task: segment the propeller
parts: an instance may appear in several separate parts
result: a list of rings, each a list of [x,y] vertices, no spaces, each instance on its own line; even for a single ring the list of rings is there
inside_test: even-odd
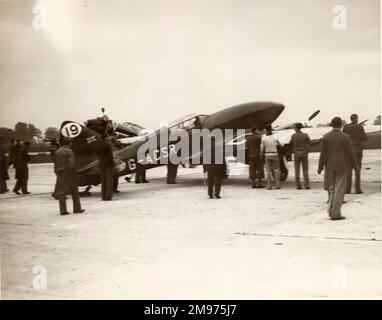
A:
[[[311,116],[310,114],[310,117],[308,119],[308,121],[310,121],[314,119],[320,112],[320,110],[315,111]]]
[[[359,123],[359,125],[363,125],[370,119],[367,119]]]
[[[289,129],[293,129],[295,127],[295,123],[287,123],[289,124],[279,125],[274,127],[274,130],[280,130]],[[309,116],[308,121],[310,121],[314,119],[320,112],[320,110],[316,110],[314,113]]]

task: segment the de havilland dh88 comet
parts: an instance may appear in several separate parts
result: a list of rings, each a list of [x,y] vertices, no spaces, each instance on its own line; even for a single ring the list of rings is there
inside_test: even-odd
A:
[[[73,121],[64,121],[61,125],[61,137],[68,137],[72,139],[72,147],[75,157],[80,186],[100,185],[101,179],[98,167],[98,151],[101,145],[102,136],[111,129],[114,138],[113,151],[116,172],[119,177],[167,164],[176,158],[176,166],[181,162],[196,165],[201,164],[204,149],[199,142],[195,144],[195,140],[200,140],[200,135],[195,139],[194,132],[215,132],[222,130],[222,144],[230,150],[235,161],[248,164],[249,158],[247,147],[245,141],[246,135],[250,134],[250,129],[255,127],[261,130],[268,124],[272,124],[279,116],[285,108],[284,104],[271,102],[251,102],[227,108],[209,115],[199,114],[191,114],[173,122],[168,125],[151,132],[138,125],[130,122],[118,123],[109,119],[100,118],[88,120],[84,125]],[[286,180],[288,173],[286,159],[290,160],[289,144],[290,138],[294,132],[292,124],[275,128],[274,134],[279,140],[281,145],[279,151],[281,181]],[[327,128],[306,128],[305,131],[311,136],[312,144],[317,144],[325,133],[331,129]],[[380,127],[371,126],[365,127],[366,135],[380,138]],[[179,131],[190,140],[186,149],[180,147]],[[315,111],[308,119],[311,120],[318,115],[319,111]],[[375,139],[377,145],[371,148],[380,148],[380,140]],[[154,141],[154,148],[150,147]]]

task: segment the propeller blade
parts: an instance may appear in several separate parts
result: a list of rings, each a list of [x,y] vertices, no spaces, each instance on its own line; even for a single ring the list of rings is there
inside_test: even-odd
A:
[[[308,121],[310,121],[314,119],[320,112],[320,110],[318,110],[314,112],[308,119]]]
[[[359,123],[361,125],[365,124],[369,119],[367,119]]]

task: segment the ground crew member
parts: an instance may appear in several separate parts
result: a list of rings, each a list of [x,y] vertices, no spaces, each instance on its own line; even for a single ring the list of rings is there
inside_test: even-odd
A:
[[[178,164],[172,164],[169,159],[169,163],[167,165],[167,181],[166,179],[167,184],[175,184],[177,183],[176,180],[178,168]]]
[[[210,199],[214,198],[218,199],[222,198],[220,196],[222,181],[226,176],[226,169],[227,171],[226,163],[224,158],[224,154],[222,151],[222,159],[218,159],[216,153],[215,142],[215,138],[211,136],[211,152],[210,150],[211,157],[211,163],[203,165],[204,172],[207,172],[208,195]]]
[[[262,181],[263,170],[262,170],[261,147],[261,143],[262,139],[261,136],[261,132],[256,128],[252,128],[252,134],[247,137],[247,144],[249,151],[249,162],[250,178],[252,181],[252,188],[263,188]]]
[[[6,181],[9,179],[8,170],[7,172],[8,167],[5,152],[4,144],[4,139],[2,138],[0,138],[0,193],[4,193],[10,191],[7,189],[7,185]]]
[[[297,189],[302,189],[300,179],[300,167],[302,164],[302,168],[304,180],[304,185],[305,189],[310,189],[309,177],[308,158],[308,148],[311,143],[310,137],[305,133],[301,131],[303,125],[300,123],[295,123],[295,132],[292,136],[290,141],[290,145],[294,154],[295,179]]]
[[[11,143],[10,145],[8,163],[9,163],[9,167],[13,165],[15,167],[16,150],[16,144],[14,139],[11,139]]]
[[[85,210],[81,208],[80,198],[78,191],[77,172],[75,168],[75,160],[74,153],[71,149],[71,138],[64,138],[62,141],[62,146],[56,151],[55,156],[55,164],[57,176],[57,190],[56,195],[58,196],[59,202],[60,214],[65,215],[70,214],[67,212],[66,199],[66,194],[71,194],[72,199],[73,203],[73,213],[83,213]]]
[[[265,126],[266,131],[266,135],[262,137],[261,150],[264,160],[267,173],[267,188],[268,190],[272,189],[272,177],[274,174],[274,183],[276,189],[280,189],[280,177],[278,147],[280,144],[278,140],[273,136],[272,131],[272,126],[269,124]]]
[[[147,179],[146,178],[146,170],[144,169],[138,169],[136,173],[135,174],[135,183],[148,183]]]
[[[56,175],[56,181],[54,190],[51,196],[57,200],[58,200],[58,195],[57,197],[56,193],[58,190],[58,185],[57,172],[56,167],[55,154],[59,148],[59,145],[56,139],[55,139],[51,141],[51,148],[50,153],[52,161],[54,165],[54,172]]]
[[[101,185],[102,201],[108,201],[112,200],[115,180],[115,166],[113,156],[112,147],[112,143],[108,137],[104,133],[101,137],[101,145],[98,151],[99,165],[99,169],[101,177],[102,187]]]
[[[363,151],[363,147],[362,142],[367,140],[363,125],[358,124],[358,114],[352,114],[350,118],[352,123],[346,124],[343,128],[343,132],[350,135],[352,141],[353,147],[355,154],[358,170],[354,170],[355,174],[355,194],[362,194],[361,185],[361,172]],[[347,176],[347,180],[346,193],[351,193],[352,183],[352,174],[353,170],[350,168]]]
[[[28,153],[31,144],[29,141],[25,141],[16,159],[16,183],[13,192],[19,195],[20,195],[19,189],[20,190],[21,188],[22,193],[25,194],[29,194],[27,185],[29,176],[28,163],[30,160],[30,156]]]
[[[350,136],[341,132],[342,121],[340,117],[336,117],[332,119],[331,124],[333,130],[324,135],[321,146],[321,151],[319,160],[318,175],[325,168],[329,185],[329,204],[328,211],[329,215],[332,220],[341,220],[346,218],[341,213],[341,209],[344,197],[346,186],[347,174],[350,168],[354,168],[358,170]]]
[[[18,158],[19,152],[20,152],[22,147],[20,141],[21,140],[16,140],[16,144],[12,138],[11,143],[9,157],[9,166],[13,165],[14,168],[16,168],[16,162]]]

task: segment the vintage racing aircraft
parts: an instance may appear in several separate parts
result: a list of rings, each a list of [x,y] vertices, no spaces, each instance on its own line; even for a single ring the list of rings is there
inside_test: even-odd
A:
[[[283,104],[270,102],[251,102],[224,109],[210,115],[197,115],[195,114],[187,116],[170,124],[168,128],[168,133],[177,129],[183,129],[189,132],[194,128],[211,130],[216,129],[249,129],[255,126],[261,129],[267,124],[274,122],[285,108]],[[114,133],[123,137],[137,137],[133,142],[126,144],[121,143],[121,147],[115,144],[113,152],[117,172],[119,176],[131,174],[141,170],[149,169],[161,165],[161,158],[168,156],[170,152],[174,149],[176,142],[170,142],[166,145],[161,145],[159,139],[161,128],[142,137],[143,139],[139,137],[142,127],[131,123],[120,124],[113,122]],[[89,120],[83,125],[79,123],[71,121],[64,121],[61,125],[60,131],[62,136],[72,138],[72,148],[75,154],[77,171],[79,174],[79,186],[99,185],[100,181],[100,175],[97,167],[98,163],[97,152],[100,146],[101,140],[101,135],[105,132],[107,125],[101,118]],[[144,164],[137,158],[138,150],[147,140],[153,137],[158,140],[160,155],[155,162]],[[191,154],[186,161],[192,159],[195,155]],[[197,150],[198,154],[202,150]]]

